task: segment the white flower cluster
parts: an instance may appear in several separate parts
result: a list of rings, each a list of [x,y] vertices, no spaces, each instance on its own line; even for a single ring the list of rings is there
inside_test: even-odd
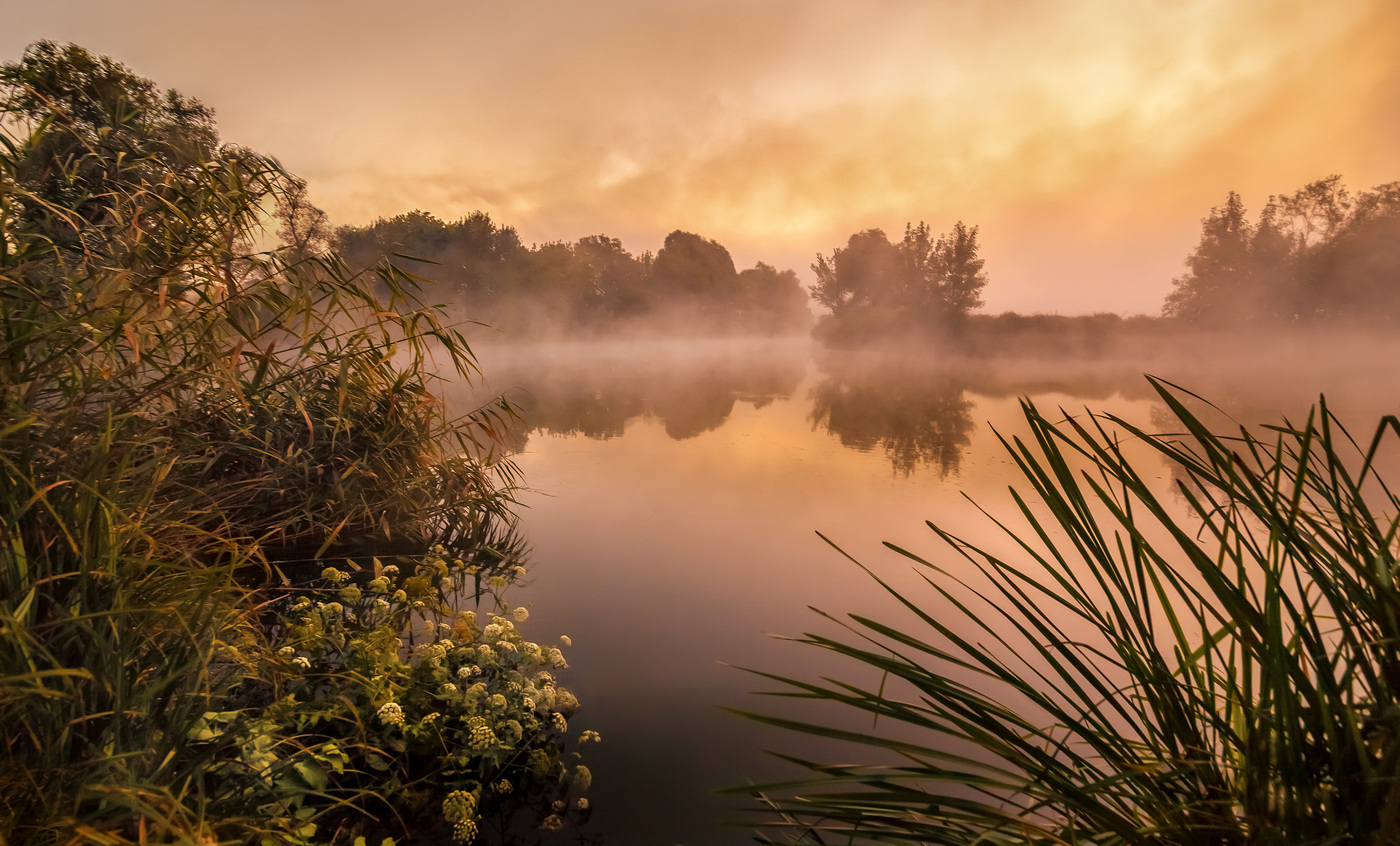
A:
[[[404,721],[404,713],[400,705],[392,701],[386,703],[378,710],[377,714],[380,720],[386,724],[391,725],[402,725]]]

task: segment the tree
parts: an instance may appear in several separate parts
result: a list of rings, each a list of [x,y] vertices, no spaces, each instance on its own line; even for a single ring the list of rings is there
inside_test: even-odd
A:
[[[675,297],[691,302],[706,318],[721,319],[734,312],[739,289],[736,268],[728,250],[717,242],[691,233],[675,230],[667,236],[652,265],[652,277],[659,296],[663,298]]]
[[[1341,175],[1334,174],[1326,178],[1312,182],[1290,195],[1269,198],[1270,203],[1277,206],[1277,216],[1283,230],[1293,241],[1295,249],[1300,251],[1330,241],[1347,219],[1352,205],[1349,193],[1341,183]]]
[[[1400,190],[1394,182],[1353,197],[1336,174],[1309,184],[1291,194],[1271,196],[1255,226],[1246,221],[1242,202],[1234,192],[1204,220],[1201,241],[1186,262],[1189,272],[1176,280],[1162,313],[1202,325],[1331,321],[1340,320],[1370,322],[1400,318]]]
[[[597,311],[612,317],[634,316],[650,311],[654,304],[654,296],[647,284],[647,267],[624,248],[620,240],[602,234],[580,238],[573,249],[573,255],[581,273],[588,281]]]
[[[1203,222],[1201,239],[1193,253],[1186,260],[1188,273],[1172,281],[1174,289],[1168,296],[1163,309],[1164,315],[1196,323],[1221,323],[1233,320],[1245,312],[1252,295],[1249,276],[1253,230],[1247,219],[1243,202],[1236,192],[1230,191],[1224,205],[1213,208]]]
[[[1326,243],[1321,244],[1308,256],[1309,292],[1318,302],[1320,312],[1331,317],[1393,324],[1400,319],[1400,182],[1391,182],[1359,195],[1350,209],[1350,215]]]
[[[759,262],[753,267],[740,272],[738,278],[743,297],[743,321],[748,329],[778,331],[801,329],[810,325],[812,317],[806,306],[807,296],[794,271],[790,269],[781,271],[769,264]]]
[[[978,226],[969,228],[959,220],[951,232],[931,241],[928,224],[921,222],[918,226],[908,225],[900,249],[909,268],[909,278],[906,288],[907,306],[924,313],[942,317],[967,314],[982,304],[980,293],[988,281],[983,271],[985,260],[979,257]]]
[[[310,202],[307,196],[307,185],[304,179],[294,177],[289,180],[288,188],[278,196],[273,216],[279,224],[277,235],[281,244],[289,249],[293,262],[326,251],[330,247],[331,229],[326,213]]]
[[[819,253],[812,267],[818,281],[809,288],[812,297],[838,317],[856,311],[884,311],[925,321],[966,314],[981,305],[980,292],[988,281],[983,269],[985,262],[979,255],[978,229],[958,221],[951,232],[934,238],[927,223],[908,224],[902,241],[893,245],[881,229],[869,229],[851,236],[845,248],[836,248],[829,259]]]
[[[854,309],[882,306],[894,306],[903,299],[907,275],[900,253],[881,229],[868,229],[850,236],[845,248],[834,248],[830,260],[819,253],[812,267],[818,281],[809,288],[813,299],[837,316]]]

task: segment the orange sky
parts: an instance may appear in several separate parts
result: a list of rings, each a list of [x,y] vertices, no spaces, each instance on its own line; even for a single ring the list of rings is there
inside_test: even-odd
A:
[[[607,233],[640,254],[677,227],[718,239],[743,267],[762,259],[811,277],[807,265],[860,229],[880,227],[897,238],[907,221],[926,220],[938,232],[960,219],[980,226],[989,276],[987,309],[1154,312],[1199,234],[1199,220],[1233,188],[1254,212],[1269,196],[1337,172],[1355,189],[1400,179],[1400,3],[1390,0],[781,0],[444,0],[437,2],[134,0],[3,0],[0,58],[11,60],[37,38],[76,42],[215,107],[224,137],[274,155],[310,182],[312,197],[338,223],[358,223],[419,207],[449,219],[480,208],[517,227],[527,243]]]

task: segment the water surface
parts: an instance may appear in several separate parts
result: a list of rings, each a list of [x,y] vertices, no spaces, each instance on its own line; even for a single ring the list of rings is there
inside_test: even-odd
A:
[[[530,579],[513,597],[531,607],[531,637],[571,636],[574,643],[564,681],[584,703],[573,726],[600,731],[603,743],[585,750],[594,776],[592,821],[585,831],[611,845],[752,843],[742,800],[714,797],[714,788],[798,774],[762,751],[811,752],[802,740],[753,725],[722,711],[722,705],[793,713],[791,705],[751,694],[774,685],[738,669],[746,666],[810,679],[827,673],[874,687],[878,682],[816,650],[775,637],[835,629],[808,606],[840,614],[857,612],[903,623],[909,618],[871,578],[819,536],[818,532],[900,588],[924,596],[911,563],[880,546],[888,540],[944,565],[957,564],[923,523],[926,519],[1010,554],[1013,549],[973,503],[1009,517],[1006,489],[1018,478],[996,435],[1022,432],[1020,397],[1069,414],[1105,411],[1152,430],[1172,423],[1142,373],[1149,370],[1193,388],[1247,424],[1302,416],[1323,389],[1346,416],[1366,423],[1398,407],[1390,356],[1332,364],[1300,345],[1264,356],[1201,356],[1146,362],[1009,360],[953,363],[916,355],[843,354],[817,350],[804,341],[582,344],[479,349],[489,391],[503,391],[522,408],[523,423],[512,436],[527,483],[521,525],[533,549]],[[1159,484],[1171,485],[1167,468],[1143,453]]]

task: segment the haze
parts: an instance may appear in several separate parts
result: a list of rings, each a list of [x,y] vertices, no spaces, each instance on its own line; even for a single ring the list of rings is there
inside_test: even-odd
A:
[[[907,221],[925,220],[941,232],[957,220],[980,226],[987,266],[986,310],[1155,312],[1199,234],[1201,218],[1233,188],[1253,213],[1273,194],[1337,172],[1358,190],[1400,177],[1400,6],[1389,0],[1126,3],[1109,0],[1019,0],[1012,2],[777,0],[533,0],[529,2],[246,2],[238,4],[82,1],[7,5],[0,55],[14,61],[33,40],[74,41],[216,108],[223,137],[271,154],[309,181],[311,197],[338,224],[359,224],[419,207],[447,220],[480,209],[517,228],[527,243],[607,233],[637,252],[656,250],[667,233],[680,228],[724,242],[742,267],[761,261],[796,269],[809,282],[811,260],[865,227],[900,233]]]

